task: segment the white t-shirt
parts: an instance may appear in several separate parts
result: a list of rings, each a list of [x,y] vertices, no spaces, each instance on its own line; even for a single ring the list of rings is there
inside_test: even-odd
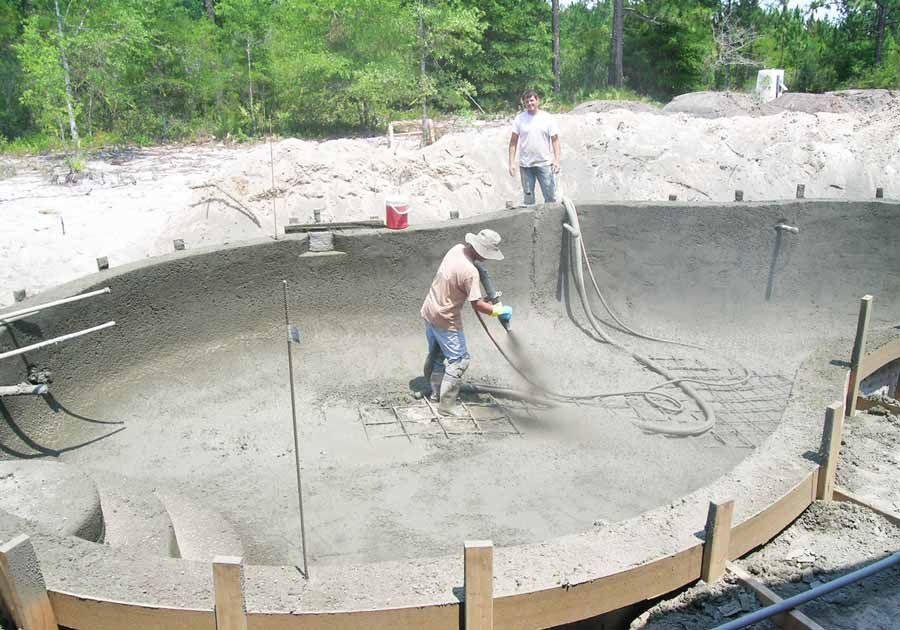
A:
[[[551,137],[559,135],[559,129],[553,116],[543,110],[539,110],[533,115],[525,111],[519,113],[513,121],[513,132],[518,135],[518,161],[520,166],[529,167],[551,164],[553,160]]]

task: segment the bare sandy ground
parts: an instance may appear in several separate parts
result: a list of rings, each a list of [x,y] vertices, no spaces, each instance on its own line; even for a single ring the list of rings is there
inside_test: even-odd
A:
[[[520,184],[505,170],[509,128],[505,121],[475,122],[422,149],[414,138],[402,137],[390,148],[386,138],[342,139],[319,142],[291,139],[234,147],[221,144],[114,151],[97,154],[88,161],[87,172],[67,183],[62,158],[0,159],[0,212],[4,227],[0,247],[0,306],[11,304],[14,290],[25,289],[29,295],[96,270],[96,258],[103,256],[114,266],[171,251],[176,238],[193,248],[282,233],[290,218],[311,223],[318,208],[323,222],[383,218],[385,196],[399,194],[410,202],[412,224],[448,219],[451,209],[466,217],[501,208],[508,202],[520,203]],[[632,200],[732,200],[739,189],[747,201],[794,198],[797,184],[804,184],[807,198],[870,199],[881,186],[889,199],[900,195],[900,98],[882,90],[849,97],[784,96],[783,111],[768,103],[767,116],[750,110],[745,96],[702,94],[681,96],[663,111],[632,103],[592,105],[597,110],[559,116],[563,149],[561,191],[573,199]]]

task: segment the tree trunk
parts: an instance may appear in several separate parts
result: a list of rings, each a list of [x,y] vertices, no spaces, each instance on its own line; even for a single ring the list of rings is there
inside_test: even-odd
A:
[[[553,64],[554,86],[554,92],[558,95],[560,92],[560,43],[559,38],[560,34],[559,13],[559,0],[552,0],[552,26],[553,48]]]
[[[205,9],[208,17],[211,21],[215,21],[215,12],[214,8],[215,0],[204,0]]]
[[[426,49],[425,30],[423,17],[420,14],[418,27],[419,33],[421,50],[420,59],[420,81],[422,93],[422,146],[428,145],[428,116],[427,101],[426,78]]]
[[[613,22],[611,44],[610,65],[608,79],[608,84],[615,87],[621,88],[624,83],[623,60],[624,26],[624,0],[614,0]]]
[[[253,135],[256,136],[257,130],[254,107],[253,87],[252,76],[251,53],[251,39],[248,35],[246,49],[248,68],[249,101],[250,109],[250,113]]]
[[[58,0],[54,0],[57,21],[58,33],[58,42],[64,73],[67,109],[69,120],[71,137],[75,143],[77,149],[80,149],[80,140],[75,117],[69,65],[66,53],[64,42],[62,19]]]
[[[876,41],[876,56],[875,63],[876,67],[882,66],[886,25],[887,11],[886,3],[883,1],[876,2],[877,8]]]

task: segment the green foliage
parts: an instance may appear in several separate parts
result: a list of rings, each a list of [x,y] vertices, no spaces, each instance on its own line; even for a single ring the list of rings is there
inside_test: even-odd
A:
[[[641,12],[649,16],[653,21],[625,19],[625,75],[627,85],[637,91],[662,100],[668,100],[679,93],[707,88],[714,81],[710,68],[709,61],[715,52],[711,29],[712,9],[698,4],[687,5],[671,0],[644,6]]]
[[[80,152],[66,157],[64,161],[65,165],[69,168],[71,173],[80,174],[86,172],[87,168],[86,161],[84,157]]]
[[[563,9],[561,17],[560,32],[561,64],[561,90],[564,94],[586,96],[606,85],[608,75],[612,12],[611,3],[590,3],[586,0],[581,0]]]
[[[226,137],[239,141],[266,133],[270,120],[278,132],[320,135],[378,130],[397,117],[417,118],[426,104],[431,116],[468,114],[484,107],[488,116],[517,107],[519,94],[529,86],[543,92],[545,107],[563,110],[584,99],[617,97],[666,99],[685,91],[754,85],[757,67],[725,62],[713,36],[727,19],[755,33],[755,40],[741,53],[767,67],[784,67],[788,84],[793,91],[822,91],[851,87],[900,88],[900,0],[839,0],[841,17],[828,21],[791,7],[788,0],[761,5],[760,0],[625,0],[624,68],[629,93],[606,93],[610,56],[612,1],[574,0],[560,10],[561,94],[552,94],[552,59],[550,2],[536,0],[215,0],[215,20],[208,17],[202,0],[3,0],[0,4],[0,136],[7,138],[0,150],[10,152],[64,149],[71,141],[69,106],[85,149],[104,143],[136,143]],[[880,6],[886,14],[881,64],[876,63]],[[57,2],[62,19],[61,34],[56,21]],[[70,81],[67,92],[64,53]]]

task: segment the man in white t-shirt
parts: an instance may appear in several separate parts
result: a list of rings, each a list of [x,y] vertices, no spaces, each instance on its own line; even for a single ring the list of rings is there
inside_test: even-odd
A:
[[[522,102],[527,110],[518,114],[514,120],[509,145],[509,175],[515,177],[516,155],[518,151],[518,164],[524,195],[524,204],[530,205],[535,203],[534,189],[536,179],[540,186],[545,202],[556,202],[555,187],[555,175],[560,171],[560,153],[559,130],[554,117],[548,113],[539,109],[540,98],[534,90],[527,90],[522,97]]]

